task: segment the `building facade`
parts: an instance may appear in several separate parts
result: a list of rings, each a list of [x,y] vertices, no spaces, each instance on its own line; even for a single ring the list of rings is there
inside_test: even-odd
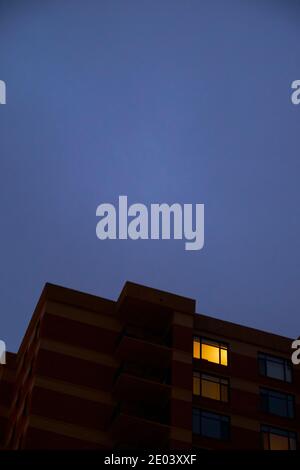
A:
[[[291,365],[291,339],[226,322],[196,313],[194,300],[127,282],[117,301],[108,300],[49,284],[45,286],[17,355],[7,352],[5,365],[0,365],[0,440],[2,449],[199,449],[299,449],[300,423],[300,366]]]

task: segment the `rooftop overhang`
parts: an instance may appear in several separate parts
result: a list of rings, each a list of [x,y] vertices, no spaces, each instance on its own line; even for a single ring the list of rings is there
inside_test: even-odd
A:
[[[116,314],[120,319],[131,323],[143,325],[154,325],[158,328],[167,328],[170,324],[172,320],[172,315],[174,311],[183,312],[193,314],[195,311],[195,301],[191,299],[132,283],[127,282],[124,287],[117,302],[116,309]]]

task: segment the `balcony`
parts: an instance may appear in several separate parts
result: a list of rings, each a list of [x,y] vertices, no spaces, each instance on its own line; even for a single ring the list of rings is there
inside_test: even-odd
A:
[[[154,403],[159,404],[168,402],[171,390],[170,381],[170,371],[143,366],[135,363],[126,363],[118,370],[116,377],[113,391],[115,399],[120,399],[124,397],[130,397],[131,400],[136,400],[145,403]]]
[[[115,352],[116,358],[123,362],[128,362],[147,365],[164,369],[169,367],[172,356],[172,351],[169,347],[159,344],[150,342],[140,338],[130,337],[132,336],[123,335],[118,342]]]
[[[120,403],[116,409],[111,424],[111,433],[117,447],[135,448],[139,447],[144,448],[166,447],[170,431],[169,424],[169,410],[156,407],[150,407],[140,406],[135,403]]]

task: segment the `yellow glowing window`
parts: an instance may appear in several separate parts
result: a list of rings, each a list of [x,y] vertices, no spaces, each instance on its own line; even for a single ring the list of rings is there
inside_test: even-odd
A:
[[[194,339],[193,344],[193,357],[197,359],[200,359],[200,341],[196,339]]]
[[[222,365],[227,366],[228,364],[228,362],[227,349],[222,348],[220,349],[221,363]]]
[[[287,437],[280,436],[273,434],[271,434],[270,437],[270,450],[289,450],[289,442]]]
[[[203,380],[202,383],[202,396],[205,397],[220,401],[220,385],[217,383],[207,380]]]
[[[193,394],[196,395],[200,395],[200,374],[194,374],[193,379]]]
[[[274,428],[267,426],[262,426],[263,442],[263,446],[265,450],[296,450],[296,444],[297,440],[296,433],[280,429]]]
[[[201,359],[218,364],[226,366],[228,365],[228,348],[225,344],[213,341],[195,337],[193,343],[193,357],[197,359]]]
[[[202,359],[208,360],[209,362],[213,362],[219,364],[220,362],[220,352],[219,347],[210,345],[208,344],[202,344],[201,351],[201,355]]]
[[[194,395],[199,395],[203,397],[224,402],[228,402],[229,396],[229,383],[228,379],[224,378],[217,377],[195,371],[193,374],[193,391]]]

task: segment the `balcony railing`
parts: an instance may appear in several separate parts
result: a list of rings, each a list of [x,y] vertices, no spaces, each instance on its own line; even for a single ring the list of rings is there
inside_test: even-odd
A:
[[[120,401],[117,405],[113,413],[111,420],[111,424],[113,424],[121,414],[131,416],[156,423],[164,425],[170,425],[170,409],[168,405],[164,407],[155,406],[151,407],[151,406],[140,405],[135,402]]]
[[[170,347],[172,346],[172,337],[170,328],[165,331],[161,331],[153,330],[134,325],[125,325],[123,329],[122,329],[118,338],[117,345],[121,342],[122,338],[125,336],[132,338],[138,339],[155,344]]]
[[[121,365],[116,372],[114,379],[114,383],[117,381],[121,374],[128,374],[140,378],[145,379],[165,385],[169,385],[171,382],[171,369],[164,369],[156,368],[152,366],[144,364],[140,364],[135,362],[130,362],[128,361],[121,364]]]

